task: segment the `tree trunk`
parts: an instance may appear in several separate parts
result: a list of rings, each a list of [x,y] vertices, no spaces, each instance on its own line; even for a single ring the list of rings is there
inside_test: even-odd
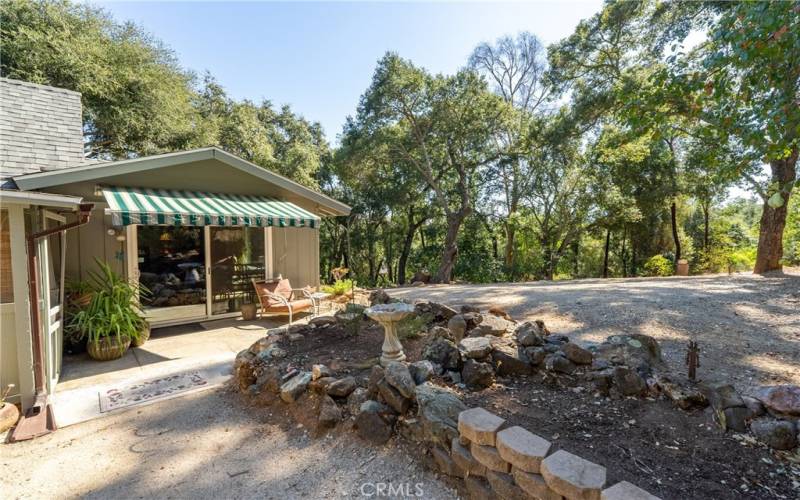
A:
[[[442,259],[439,267],[433,279],[433,283],[449,283],[452,275],[458,253],[457,240],[459,230],[462,223],[467,214],[463,209],[458,212],[452,212],[447,215],[447,231],[442,253]]]
[[[607,231],[604,251],[603,272],[603,278],[608,278],[608,264],[609,258],[610,236],[611,232],[608,228]]]
[[[506,222],[506,241],[504,257],[504,262],[509,274],[510,280],[514,281],[515,278],[514,273],[514,263],[515,257],[514,253],[515,239],[515,228],[510,224]]]
[[[760,224],[759,238],[756,261],[753,273],[760,274],[770,271],[782,269],[781,259],[783,254],[782,241],[786,219],[789,200],[796,175],[796,164],[799,150],[795,149],[789,158],[770,162],[772,173],[771,180],[778,183],[782,188],[781,192],[784,202],[779,208],[771,208],[765,199]]]
[[[623,277],[628,277],[627,269],[627,250],[626,246],[627,240],[627,231],[623,230],[622,246],[621,251],[621,257],[622,271]]]
[[[708,252],[709,244],[709,229],[710,207],[710,203],[708,204],[703,204],[704,226],[703,245],[704,251]]]
[[[677,219],[677,210],[676,203],[677,202],[673,201],[670,206],[672,234],[673,236],[675,247],[675,265],[681,258],[681,246],[678,232]]]

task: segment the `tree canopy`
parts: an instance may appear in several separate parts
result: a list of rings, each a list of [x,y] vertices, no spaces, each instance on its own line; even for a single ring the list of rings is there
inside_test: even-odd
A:
[[[436,74],[393,52],[381,57],[353,115],[347,118],[336,147],[329,146],[321,126],[297,114],[288,106],[232,99],[210,73],[199,76],[183,68],[172,51],[140,26],[115,20],[101,9],[64,0],[9,0],[0,4],[1,76],[72,89],[83,93],[86,153],[93,158],[115,159],[214,145],[352,205],[350,216],[324,220],[321,232],[322,279],[330,280],[332,269],[344,267],[362,284],[405,283],[412,279],[490,281],[625,276],[660,273],[685,258],[695,273],[752,269],[760,273],[800,263],[800,218],[793,192],[798,183],[797,163],[800,140],[800,6],[797,2],[705,2],[607,1],[597,14],[580,22],[571,35],[546,47],[535,34],[526,32],[479,43],[455,74]],[[751,189],[752,198],[731,198],[732,187]]]

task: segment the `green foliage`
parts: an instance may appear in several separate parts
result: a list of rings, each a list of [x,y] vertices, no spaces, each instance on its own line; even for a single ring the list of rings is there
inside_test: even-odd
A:
[[[341,279],[336,281],[331,285],[323,285],[322,290],[326,293],[328,293],[336,297],[344,295],[351,293],[355,285],[354,280],[350,279]]]
[[[99,271],[90,271],[92,291],[92,298],[88,307],[82,309],[74,315],[69,325],[70,329],[79,330],[92,343],[106,337],[115,337],[119,340],[123,335],[136,340],[147,324],[137,304],[140,294],[148,295],[149,291],[142,286],[126,280],[115,273],[107,263],[96,259]]]
[[[419,338],[427,328],[427,326],[434,319],[430,313],[426,313],[422,315],[418,315],[414,314],[407,316],[396,324],[397,334],[400,340]]]
[[[645,276],[671,276],[673,273],[673,263],[667,258],[661,255],[655,255],[646,260],[643,266],[643,271]]]

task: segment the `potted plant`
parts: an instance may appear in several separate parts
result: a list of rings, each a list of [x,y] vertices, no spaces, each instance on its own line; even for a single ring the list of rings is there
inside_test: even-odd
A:
[[[63,350],[67,354],[79,354],[86,351],[86,345],[85,336],[82,330],[76,327],[73,322],[74,316],[82,309],[88,306],[91,302],[93,291],[91,286],[88,282],[77,280],[66,283],[65,290],[64,318],[65,320]]]
[[[143,321],[143,325],[141,330],[138,335],[139,336],[132,337],[131,346],[136,347],[141,347],[150,338],[151,330],[150,324],[146,321]]]
[[[20,414],[19,410],[16,405],[6,401],[6,398],[11,390],[16,386],[13,384],[9,384],[4,391],[0,394],[0,432],[4,432],[14,426],[18,421]]]
[[[242,304],[241,307],[242,319],[246,321],[254,321],[257,317],[258,306],[254,303],[247,302]]]
[[[140,338],[149,336],[149,327],[138,306],[140,294],[148,294],[147,288],[126,280],[114,272],[107,263],[96,260],[100,272],[90,272],[93,294],[89,305],[75,314],[69,327],[79,329],[87,337],[87,350],[91,358],[98,360],[112,360],[122,357],[133,340],[143,342]]]

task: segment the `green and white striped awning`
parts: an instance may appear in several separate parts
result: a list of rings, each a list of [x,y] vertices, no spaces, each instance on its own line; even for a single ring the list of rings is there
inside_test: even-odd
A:
[[[195,191],[118,187],[103,187],[102,192],[109,206],[108,212],[112,215],[112,224],[122,226],[139,224],[144,225],[218,226],[293,227],[318,228],[319,217],[303,209],[292,203],[262,196],[205,193]]]

